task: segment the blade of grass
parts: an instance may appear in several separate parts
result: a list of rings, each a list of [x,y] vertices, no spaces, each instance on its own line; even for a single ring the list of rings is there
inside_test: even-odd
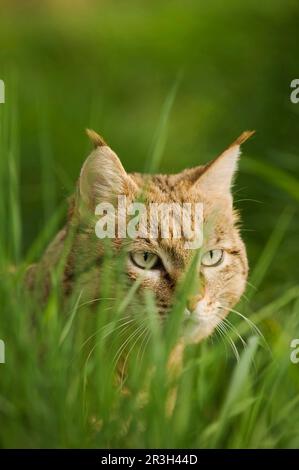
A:
[[[152,151],[146,167],[146,173],[151,173],[155,172],[158,168],[166,145],[168,130],[168,126],[170,114],[175,100],[181,79],[181,75],[180,73],[169,93],[166,99],[162,109],[159,122],[154,140],[153,150]]]
[[[248,345],[241,355],[240,361],[236,365],[226,397],[221,409],[218,429],[216,434],[212,442],[212,447],[216,447],[225,431],[227,424],[227,420],[231,412],[232,407],[236,405],[238,399],[244,388],[245,383],[248,379],[249,374],[251,365],[254,357],[256,353],[258,345],[258,337],[254,336],[248,340]]]
[[[19,140],[18,131],[17,100],[17,88],[15,80],[11,79],[11,94],[10,117],[9,146],[8,157],[8,169],[9,191],[9,218],[11,227],[10,228],[11,252],[12,260],[16,263],[18,263],[20,259],[21,249],[21,222],[20,209],[19,186],[19,148],[18,144]]]
[[[279,168],[273,166],[264,162],[259,161],[250,157],[242,157],[242,169],[246,172],[252,174],[257,175],[261,177],[272,185],[276,186],[284,191],[293,198],[297,203],[299,200],[299,182],[296,178],[285,171]]]
[[[250,300],[255,292],[260,286],[262,282],[265,277],[281,243],[283,238],[287,231],[293,218],[294,213],[294,209],[287,207],[282,213],[279,218],[277,223],[267,243],[264,248],[254,269],[251,274],[249,287],[246,293],[247,298]]]

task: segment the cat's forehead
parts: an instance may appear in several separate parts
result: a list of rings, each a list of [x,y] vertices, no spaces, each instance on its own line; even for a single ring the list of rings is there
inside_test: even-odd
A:
[[[193,192],[192,188],[195,178],[196,180],[202,170],[199,166],[195,171],[195,175],[189,170],[185,170],[183,173],[170,175],[152,175],[134,174],[132,175],[139,188],[143,188],[144,201],[148,206],[152,203],[170,203],[188,203],[195,204],[200,203],[202,207],[203,224],[202,228],[203,232],[203,246],[207,248],[218,246],[227,247],[234,245],[234,240],[238,233],[235,224],[238,219],[238,215],[233,211],[231,203],[224,199],[206,194],[198,190]],[[178,239],[169,237],[171,238],[160,238],[156,240],[148,240],[148,242],[156,251],[162,250],[173,263],[178,266],[182,266],[192,258],[192,250],[186,249],[184,237]],[[158,224],[161,225],[161,219]]]
[[[130,175],[144,194],[148,202],[195,202],[203,199],[199,193],[192,192],[191,189],[193,183],[191,178],[183,177],[183,173],[166,175],[161,174],[151,175],[146,175],[135,173]]]
[[[148,175],[137,173],[130,174],[136,183],[146,203],[171,203],[175,202],[182,203],[193,203],[191,204],[201,203],[203,207],[203,212],[206,220],[212,218],[221,225],[228,226],[236,221],[236,215],[233,210],[230,194],[224,195],[215,193],[207,192],[198,187],[194,190],[194,180],[198,179],[203,167],[198,167],[186,170],[178,174],[162,175],[164,174]]]

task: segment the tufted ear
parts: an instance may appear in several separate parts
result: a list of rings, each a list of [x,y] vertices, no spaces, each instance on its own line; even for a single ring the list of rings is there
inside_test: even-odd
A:
[[[93,131],[87,129],[87,133],[93,143],[95,148],[85,161],[81,170],[79,182],[79,190],[81,199],[89,209],[94,210],[97,204],[104,201],[110,202],[114,202],[118,195],[129,195],[137,192],[137,186],[130,176],[126,172],[117,156],[106,143],[103,138]]]
[[[245,131],[218,157],[207,165],[203,170],[198,179],[194,184],[193,187],[195,189],[199,188],[203,193],[207,193],[224,196],[231,193],[230,192],[233,181],[234,175],[237,169],[240,152],[240,146],[250,137],[254,134],[254,131]]]

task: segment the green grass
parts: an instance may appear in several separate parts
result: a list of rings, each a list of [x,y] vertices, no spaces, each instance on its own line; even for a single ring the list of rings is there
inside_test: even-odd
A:
[[[28,12],[7,11],[1,20],[0,38],[7,48],[1,53],[2,75],[6,82],[6,103],[0,107],[0,337],[6,343],[6,364],[0,366],[0,447],[164,447],[287,448],[299,446],[299,366],[290,362],[290,341],[299,336],[298,205],[299,185],[298,136],[294,129],[297,117],[295,110],[286,102],[289,82],[296,70],[296,9],[293,2],[251,3],[240,16],[238,2],[232,1],[228,10],[215,1],[204,7],[193,1],[172,4],[153,2],[151,15],[145,15],[146,5],[130,1],[126,7],[105,5],[105,13],[92,9],[85,15],[40,12],[34,21]],[[83,303],[80,289],[75,291],[68,305],[62,308],[60,300],[61,265],[53,274],[53,290],[44,308],[24,291],[22,280],[26,267],[39,257],[64,220],[67,196],[72,192],[88,147],[83,131],[86,126],[100,131],[117,151],[129,170],[174,171],[206,161],[220,151],[244,129],[256,127],[258,132],[241,164],[235,195],[242,214],[251,270],[247,293],[229,317],[230,326],[223,336],[216,335],[199,345],[187,347],[181,376],[177,379],[178,399],[171,418],[164,413],[171,384],[167,380],[167,359],[180,328],[182,307],[188,292],[189,276],[185,281],[165,331],[157,323],[153,298],[146,296],[143,307],[134,303],[134,290],[128,291],[120,273],[122,260],[112,266],[109,250],[102,266],[105,271],[102,300],[92,306]],[[114,381],[115,363],[124,344],[129,374],[124,386],[131,392],[122,394]],[[133,301],[135,314],[133,323],[128,323],[128,306]],[[279,39],[269,33],[279,27]],[[142,400],[142,390],[148,390],[148,400]],[[231,19],[238,14],[238,21],[232,29]],[[151,333],[149,340],[143,331],[146,326]],[[182,78],[175,82],[181,68]],[[252,60],[239,61],[246,56]]]
[[[2,447],[291,447],[299,445],[299,433],[296,425],[299,419],[298,400],[299,376],[295,366],[290,363],[290,342],[298,326],[299,285],[294,285],[258,310],[251,313],[248,321],[235,310],[230,313],[231,327],[219,338],[215,336],[201,344],[187,348],[182,374],[175,382],[178,389],[178,399],[171,418],[165,412],[169,391],[174,384],[167,379],[167,360],[179,333],[181,315],[193,272],[188,273],[165,330],[158,324],[153,299],[147,296],[144,307],[137,305],[135,314],[128,310],[136,290],[136,284],[127,294],[120,275],[121,261],[113,268],[109,250],[103,265],[105,282],[101,299],[94,308],[80,300],[82,292],[74,292],[71,302],[63,311],[60,300],[60,286],[63,263],[52,274],[54,287],[44,309],[33,297],[27,295],[22,286],[22,275],[29,259],[37,258],[57,225],[57,214],[33,244],[26,261],[20,260],[20,233],[18,187],[18,143],[14,111],[11,115],[2,117],[8,133],[3,140],[7,145],[6,154],[10,158],[3,159],[2,176],[8,171],[8,196],[6,211],[12,215],[10,222],[2,232],[2,246],[6,254],[1,257],[1,334],[6,344],[7,364],[1,366],[0,387],[0,407],[1,421],[0,442]],[[271,269],[271,265],[292,220],[292,214],[287,209],[281,216],[252,273],[252,281],[258,289]],[[115,366],[122,353],[129,372],[124,384],[115,384]],[[157,137],[158,147],[165,138],[165,126],[161,127]],[[248,306],[239,305],[241,315],[248,314]],[[167,105],[162,114],[162,122],[169,110]],[[250,282],[248,296],[255,296]],[[144,402],[141,394],[146,390],[148,397]]]

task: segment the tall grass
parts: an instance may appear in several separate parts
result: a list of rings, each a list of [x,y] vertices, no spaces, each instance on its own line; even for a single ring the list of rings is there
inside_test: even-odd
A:
[[[19,148],[17,106],[13,105],[7,113],[8,107],[1,108],[0,224],[2,228],[0,236],[1,296],[0,335],[6,345],[6,365],[0,365],[0,447],[183,447],[187,448],[298,447],[299,443],[299,380],[298,367],[290,362],[290,342],[299,326],[299,284],[295,283],[255,311],[244,301],[230,313],[229,321],[219,336],[215,335],[199,345],[186,348],[181,375],[169,379],[167,364],[181,326],[183,309],[192,277],[192,266],[180,288],[175,305],[164,328],[158,322],[153,297],[148,293],[142,305],[135,298],[137,282],[129,291],[122,276],[123,257],[113,261],[108,245],[103,263],[103,282],[100,300],[89,302],[82,301],[82,289],[75,290],[69,303],[63,307],[60,301],[61,278],[64,259],[52,274],[52,291],[44,307],[22,288],[22,277],[29,262],[38,258],[60,223],[64,208],[60,208],[49,218],[55,197],[51,184],[47,130],[44,121],[40,139],[44,188],[43,199],[47,223],[26,254],[21,257],[22,229],[20,222],[19,165]],[[261,256],[254,264],[248,294],[251,300],[265,277],[271,276],[271,266],[291,221],[292,215],[287,209],[279,219]],[[174,95],[172,91],[165,105],[153,158],[149,163],[149,169],[157,165],[165,143],[167,118]],[[168,396],[176,386],[177,398],[173,412],[167,413]],[[120,369],[129,371],[117,382],[115,378],[120,357],[124,358]],[[292,195],[297,191],[293,183]]]

